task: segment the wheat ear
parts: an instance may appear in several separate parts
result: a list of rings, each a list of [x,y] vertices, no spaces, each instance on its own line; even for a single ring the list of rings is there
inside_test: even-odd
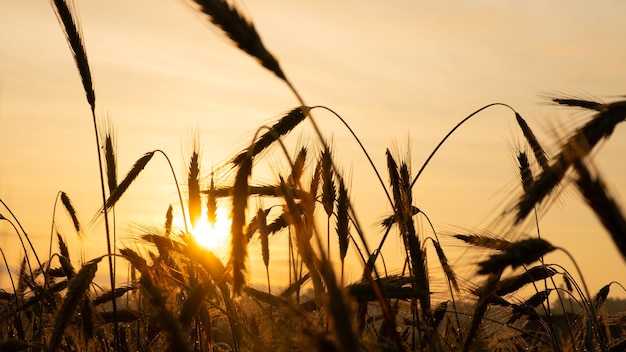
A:
[[[245,215],[248,199],[248,180],[252,171],[252,157],[248,154],[241,162],[237,171],[233,188],[232,205],[231,246],[231,256],[230,261],[233,267],[233,288],[234,294],[239,295],[244,284],[244,273],[246,269],[245,263],[247,255],[247,240],[244,233],[245,219]]]
[[[68,2],[64,0],[51,0],[57,18],[63,29],[69,46],[73,56],[81,78],[88,102],[91,107],[92,112],[95,111],[95,93],[93,87],[91,75],[87,56],[82,37],[82,31],[75,15],[76,11],[72,1]]]
[[[60,347],[65,330],[78,307],[80,302],[87,291],[97,271],[97,264],[101,261],[103,257],[98,257],[85,264],[74,277],[69,284],[67,293],[55,317],[53,329],[47,351],[57,351]]]
[[[532,188],[525,192],[516,205],[516,223],[522,221],[536,205],[543,201],[561,181],[574,162],[585,159],[596,145],[603,139],[610,136],[618,123],[622,122],[626,117],[626,101],[619,101],[608,104],[597,103],[591,107],[587,107],[588,104],[573,105],[578,100],[572,99],[553,99],[555,103],[573,106],[577,106],[599,112],[592,119],[576,131],[561,147],[560,152],[553,163],[538,176]]]
[[[270,128],[269,130],[259,137],[251,147],[239,153],[232,161],[233,163],[237,165],[241,163],[248,153],[253,157],[260,153],[270,146],[273,143],[291,131],[305,119],[310,109],[307,107],[302,106],[292,110],[285,115]]]
[[[201,199],[199,179],[200,175],[200,151],[199,153],[197,142],[194,141],[192,154],[190,160],[188,171],[188,201],[189,219],[192,228],[195,228],[201,216]]]
[[[217,26],[243,51],[259,60],[262,65],[284,81],[288,81],[287,80],[278,62],[270,52],[265,47],[260,37],[253,24],[242,16],[240,12],[233,4],[229,4],[227,0],[195,0],[200,7],[201,11],[209,16],[210,20]]]
[[[608,192],[605,185],[600,176],[593,177],[585,165],[580,161],[575,163],[575,167],[578,173],[578,178],[576,181],[576,185],[583,196],[586,202],[596,215],[602,224],[609,233],[615,245],[625,259],[626,257],[626,219],[620,207],[615,200]]]

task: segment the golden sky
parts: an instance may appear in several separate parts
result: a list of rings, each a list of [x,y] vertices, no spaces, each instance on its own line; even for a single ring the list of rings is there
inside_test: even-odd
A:
[[[471,112],[491,102],[506,102],[524,116],[548,150],[556,150],[556,141],[589,115],[579,111],[551,106],[543,96],[563,94],[612,102],[624,93],[626,50],[626,3],[619,1],[438,1],[308,1],[249,0],[238,3],[254,22],[265,43],[309,105],[325,105],[340,113],[361,139],[385,178],[385,148],[410,154],[414,173],[446,132]],[[183,0],[98,1],[77,1],[94,81],[99,116],[110,116],[117,132],[120,175],[124,174],[143,153],[158,148],[169,154],[181,179],[194,130],[200,135],[205,175],[248,143],[255,130],[298,104],[285,85],[234,46]],[[54,200],[58,190],[68,193],[86,225],[99,207],[99,183],[93,128],[81,83],[53,10],[46,1],[3,0],[0,21],[0,196],[7,203],[42,250],[47,250]],[[464,246],[446,236],[459,231],[481,232],[520,193],[513,149],[522,143],[511,111],[497,106],[466,124],[440,151],[414,188],[415,204],[429,216],[450,252],[460,255],[451,261],[466,267]],[[544,214],[540,223],[543,238],[569,250],[578,261],[593,292],[608,282],[626,277],[626,264],[573,187],[567,187],[557,203]],[[351,195],[373,246],[381,234],[375,224],[390,212],[379,184],[355,142],[331,114],[320,111],[314,113],[325,134],[333,139],[337,161],[351,177]],[[117,210],[120,231],[127,234],[134,224],[160,224],[169,203],[177,200],[165,159],[156,157],[124,197]],[[595,161],[617,199],[626,192],[624,157],[626,139],[621,125],[596,154]],[[100,227],[88,230],[87,258],[102,254],[105,241]],[[12,228],[0,223],[0,246],[6,251],[17,246]],[[568,258],[558,253],[546,257],[573,270]],[[312,134],[304,127],[289,140],[295,144],[299,136]],[[395,241],[387,246],[391,254],[401,246]],[[356,280],[360,269],[357,264],[349,275]]]

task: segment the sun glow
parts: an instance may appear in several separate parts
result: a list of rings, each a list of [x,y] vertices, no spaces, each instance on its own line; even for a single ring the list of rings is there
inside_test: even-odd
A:
[[[228,210],[218,207],[216,211],[216,219],[215,224],[211,224],[208,220],[206,213],[203,213],[202,216],[191,231],[196,241],[203,246],[219,255],[224,255],[228,254],[229,248],[229,242],[231,225],[232,221],[228,215]],[[178,218],[177,220],[182,226],[182,218]]]

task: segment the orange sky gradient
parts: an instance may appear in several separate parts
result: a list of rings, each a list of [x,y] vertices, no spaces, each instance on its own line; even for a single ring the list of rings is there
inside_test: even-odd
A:
[[[564,94],[610,102],[624,94],[626,51],[626,3],[619,1],[529,1],[513,3],[497,1],[315,1],[246,0],[239,3],[308,105],[326,105],[340,114],[348,122],[368,150],[386,181],[385,148],[410,156],[415,173],[438,142],[457,122],[478,108],[495,101],[510,104],[524,117],[550,152],[556,151],[558,139],[591,115],[583,112],[554,106],[544,97]],[[144,152],[163,149],[172,160],[179,179],[183,179],[193,134],[198,133],[202,147],[204,177],[249,143],[256,130],[299,104],[287,87],[234,45],[185,1],[172,0],[98,1],[77,1],[93,77],[98,115],[112,119],[117,135],[120,178]],[[46,1],[2,0],[0,16],[0,196],[26,228],[41,253],[47,253],[54,201],[58,190],[68,193],[86,226],[101,204],[97,161],[91,117],[78,73],[52,8]],[[458,131],[437,154],[414,188],[414,203],[431,218],[453,265],[469,281],[478,280],[469,275],[478,256],[449,235],[466,231],[482,233],[521,192],[514,153],[523,140],[511,111],[498,106],[479,115]],[[592,292],[612,281],[626,277],[626,264],[591,211],[583,206],[578,192],[570,185],[552,207],[543,209],[540,224],[542,237],[573,253]],[[351,178],[351,197],[372,248],[382,234],[377,224],[392,211],[364,155],[346,130],[327,111],[314,111],[317,123],[333,142],[336,161]],[[168,204],[178,202],[166,161],[156,156],[122,199],[116,210],[121,245],[133,243],[134,228],[162,224]],[[625,126],[618,126],[610,140],[595,151],[594,161],[618,202],[626,192]],[[83,243],[86,259],[106,253],[102,225],[87,229]],[[0,222],[0,245],[15,266],[21,255],[12,227]],[[386,244],[387,266],[397,273],[400,242],[395,239]],[[313,133],[306,124],[287,139],[292,147],[303,140],[314,143]],[[547,255],[546,263],[560,263],[574,274],[574,266],[561,252]],[[347,279],[358,280],[361,266],[352,252]],[[64,213],[59,209],[56,220],[67,228],[66,237],[73,238]],[[253,180],[267,181],[272,174],[254,173]],[[610,295],[614,297],[626,296],[616,285]],[[7,275],[1,275],[0,286],[8,286]],[[282,160],[279,154],[269,156],[270,163]],[[78,254],[79,241],[69,248]],[[421,230],[431,232],[422,218]],[[253,281],[263,283],[266,277],[252,277]],[[531,225],[526,234],[537,236]]]

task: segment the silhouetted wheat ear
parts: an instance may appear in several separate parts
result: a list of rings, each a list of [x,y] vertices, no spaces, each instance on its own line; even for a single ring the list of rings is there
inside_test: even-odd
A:
[[[419,240],[413,219],[412,214],[411,178],[409,174],[408,165],[404,162],[399,167],[388,149],[386,150],[387,164],[394,203],[394,209],[398,226],[400,230],[400,234],[403,240],[406,253],[410,260],[412,275],[415,281],[415,288],[430,292],[430,284],[426,267],[426,253]],[[425,331],[427,335],[425,340],[429,340],[430,331],[434,326],[434,320],[430,305],[430,295],[419,298],[420,306],[426,321],[426,325],[430,328]]]
[[[141,272],[148,270],[148,265],[145,259],[140,255],[134,251],[130,249],[126,248],[119,249],[119,251],[122,256],[129,261],[129,262],[133,267]]]
[[[604,111],[604,104],[599,102],[585,100],[569,98],[553,98],[552,101],[558,104],[563,105],[575,107],[579,107],[585,109],[599,111]]]
[[[333,213],[336,196],[336,192],[333,177],[332,158],[330,149],[326,149],[322,151],[321,158],[321,162],[322,168],[321,172],[322,184],[322,203],[326,212],[327,216],[330,217]]]
[[[295,185],[297,182],[301,177],[304,171],[305,164],[306,162],[307,152],[308,152],[306,147],[302,147],[298,153],[298,154],[294,162],[293,169],[292,167],[291,177]]]
[[[67,41],[74,58],[78,70],[81,77],[87,100],[91,108],[92,112],[95,111],[95,94],[93,88],[92,79],[86,52],[83,42],[82,33],[73,1],[69,1],[69,6],[67,1],[63,0],[51,0],[52,5],[58,20],[62,27],[66,36]]]
[[[581,161],[575,162],[575,167],[578,173],[578,177],[576,181],[576,185],[583,196],[586,202],[596,215],[605,228],[609,233],[615,245],[625,259],[626,257],[626,219],[620,207],[615,200],[608,192],[604,183],[599,176],[593,177],[588,169]]]
[[[597,144],[604,138],[609,138],[617,124],[623,121],[626,117],[626,101],[618,101],[608,104],[594,105],[593,110],[599,111],[592,119],[579,129],[562,145],[561,150],[548,169],[544,170],[536,179],[534,186],[521,197],[516,206],[517,213],[515,222],[518,223],[525,219],[535,206],[543,201],[562,180],[574,161],[585,159]],[[580,106],[575,104],[580,101],[574,99],[553,99],[554,102],[571,106]],[[580,105],[586,105],[590,102],[583,101]]]
[[[232,219],[231,230],[231,253],[230,262],[233,268],[233,290],[234,294],[239,295],[244,284],[244,274],[246,270],[245,262],[247,255],[247,240],[245,237],[244,227],[246,223],[245,215],[248,199],[248,180],[252,171],[252,157],[248,155],[240,162],[235,179],[232,200],[232,210],[231,215]]]
[[[340,257],[343,264],[348,249],[350,232],[349,221],[349,202],[348,193],[343,178],[339,176],[339,189],[337,201],[337,219],[336,230],[338,238]]]
[[[309,107],[301,106],[292,110],[284,116],[271,127],[269,131],[266,132],[255,142],[251,152],[253,157],[262,152],[281,137],[287,134],[300,124],[306,117],[310,109]],[[236,165],[240,164],[249,152],[247,149],[238,154],[233,160],[232,162]]]
[[[520,176],[522,187],[524,191],[531,189],[534,182],[534,177],[528,161],[528,158],[525,152],[519,152],[517,158],[519,166]]]
[[[207,219],[211,225],[215,225],[216,221],[217,201],[215,192],[214,173],[211,174],[210,187],[207,196]]]
[[[65,330],[79,306],[80,302],[87,291],[97,271],[97,264],[101,261],[103,257],[99,257],[88,262],[83,266],[70,282],[67,292],[59,310],[56,314],[52,334],[46,351],[57,351],[60,347]]]
[[[543,148],[530,128],[526,122],[519,113],[515,112],[517,122],[526,140],[530,146],[537,161],[543,170],[549,168],[549,164],[547,156]]]
[[[549,298],[549,296],[553,289],[547,289],[536,293],[528,299],[518,305],[512,305],[513,309],[513,313],[511,317],[507,322],[507,324],[512,324],[524,315],[528,316],[530,320],[534,320],[539,318],[539,316],[535,310],[535,308],[539,306]]]
[[[288,81],[287,80],[278,62],[273,56],[265,47],[253,24],[242,16],[234,5],[225,0],[195,0],[200,6],[200,10],[209,16],[211,21],[217,26],[222,29],[227,36],[243,51],[259,60],[262,65],[284,81]]]
[[[269,265],[270,254],[269,251],[269,236],[270,232],[267,223],[266,212],[263,208],[259,208],[257,214],[257,222],[259,231],[263,261],[265,266],[268,267]]]
[[[73,278],[75,275],[75,271],[70,261],[67,257],[60,255],[58,258],[65,276],[66,278],[67,276],[68,280]]]
[[[458,282],[456,276],[456,275],[451,267],[443,250],[440,243],[434,240],[432,242],[434,246],[441,266],[445,274],[447,279],[458,293],[459,290]]]
[[[312,177],[311,177],[309,193],[310,198],[310,202],[311,204],[315,204],[320,183],[322,171],[322,162],[321,158],[320,158],[317,163],[314,170]]]
[[[125,177],[110,195],[105,204],[105,209],[101,209],[101,211],[107,211],[117,203],[121,197],[128,189],[131,184],[139,175],[144,168],[154,155],[155,151],[152,151],[145,154],[137,160],[131,169]]]
[[[173,206],[170,204],[168,207],[166,214],[164,226],[164,233],[165,237],[169,237],[171,234],[173,219]]]
[[[59,247],[59,253],[63,256],[69,259],[70,259],[70,256],[68,248],[64,240],[63,239],[61,234],[57,231],[56,234]]]
[[[521,274],[503,279],[497,284],[496,295],[503,296],[512,293],[533,282],[539,281],[554,276],[558,272],[551,268],[542,265],[533,267],[522,273]]]
[[[480,247],[485,248],[499,250],[504,251],[509,247],[513,245],[513,243],[505,240],[486,236],[476,235],[471,235],[455,234],[454,237],[469,244]]]
[[[610,289],[611,284],[609,283],[601,288],[598,292],[594,297],[593,302],[595,305],[596,310],[599,310],[601,307],[605,302],[608,297],[608,296]]]
[[[110,119],[106,119],[104,124],[105,124],[104,151],[107,180],[107,184],[109,189],[109,195],[113,192],[117,186],[117,164],[116,141],[112,123]]]
[[[65,192],[61,192],[60,196],[62,203],[64,207],[68,213],[72,221],[75,230],[80,236],[81,232],[81,228],[80,223],[78,219],[76,211],[68,196]]]
[[[488,274],[501,272],[510,265],[514,269],[522,265],[531,263],[538,260],[544,255],[556,249],[548,242],[540,238],[531,238],[515,242],[505,249],[503,253],[493,255],[488,259],[479,263],[480,269],[477,274]]]
[[[201,217],[201,200],[199,179],[200,175],[200,168],[199,153],[197,143],[194,143],[193,150],[189,165],[188,174],[188,202],[189,216],[192,228],[196,227],[197,223]]]

